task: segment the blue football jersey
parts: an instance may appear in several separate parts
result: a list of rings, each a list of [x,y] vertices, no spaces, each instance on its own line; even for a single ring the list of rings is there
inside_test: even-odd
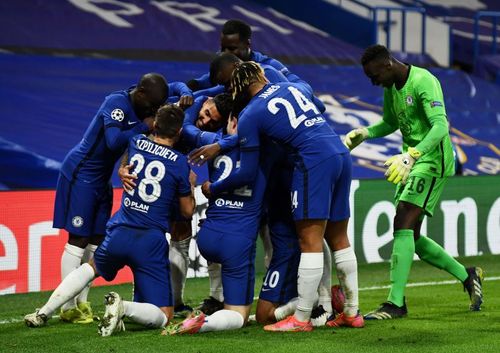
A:
[[[172,148],[153,142],[144,135],[137,135],[131,139],[128,147],[129,163],[134,164],[133,172],[139,177],[136,181],[137,186],[131,191],[124,192],[122,197],[121,206],[108,223],[108,229],[121,225],[132,227],[148,229],[155,228],[166,232],[170,232],[170,216],[173,203],[178,202],[179,196],[186,196],[191,194],[191,187],[189,181],[190,168],[186,157]]]
[[[312,102],[312,96],[299,84],[282,82],[278,84],[268,84],[258,93],[254,96],[240,114],[238,124],[238,133],[241,149],[254,150],[260,146],[260,135],[267,136],[284,147],[289,153],[293,154],[296,167],[303,169],[307,169],[337,154],[347,153],[348,149],[344,146],[339,137]]]
[[[108,183],[116,162],[124,152],[130,138],[135,135],[149,131],[147,126],[138,119],[133,109],[129,94],[132,88],[115,92],[106,97],[103,103],[89,125],[81,141],[66,155],[61,168],[62,174],[69,180],[77,180],[96,185]],[[114,135],[110,134],[111,129],[118,129]]]
[[[236,236],[244,236],[254,238],[257,236],[262,210],[263,200],[268,178],[276,157],[275,151],[272,142],[267,141],[262,145],[263,151],[259,163],[257,175],[254,181],[242,187],[222,193],[210,199],[208,208],[206,212],[207,218],[203,226],[216,229],[222,225],[225,232],[233,233]],[[220,155],[209,164],[209,176],[212,183],[226,178],[233,173],[239,168],[239,149],[236,147],[222,155]]]

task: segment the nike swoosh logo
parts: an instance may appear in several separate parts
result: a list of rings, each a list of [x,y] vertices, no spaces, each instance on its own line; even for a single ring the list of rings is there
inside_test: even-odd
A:
[[[133,125],[137,123],[137,121],[128,121],[128,125]]]
[[[267,288],[262,288],[261,291],[264,292],[271,290],[270,288],[265,289]]]

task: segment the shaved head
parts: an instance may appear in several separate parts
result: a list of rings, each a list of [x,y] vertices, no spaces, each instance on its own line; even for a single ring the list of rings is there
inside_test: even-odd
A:
[[[167,82],[163,75],[156,73],[148,73],[143,75],[138,83],[138,87],[143,89],[147,94],[151,94],[153,96],[159,96],[163,97],[163,103],[168,96],[168,87]]]
[[[134,109],[139,118],[143,119],[147,117],[153,117],[160,106],[166,102],[169,92],[167,81],[161,74],[155,73],[147,73],[141,77],[136,87],[132,93],[132,98]]]

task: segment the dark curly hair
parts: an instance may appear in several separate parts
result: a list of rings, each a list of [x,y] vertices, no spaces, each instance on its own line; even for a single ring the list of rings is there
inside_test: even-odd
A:
[[[386,47],[382,45],[376,44],[377,45],[373,45],[366,48],[361,58],[361,64],[364,66],[368,64],[370,62],[374,60],[381,59],[390,59],[391,55],[389,51]]]

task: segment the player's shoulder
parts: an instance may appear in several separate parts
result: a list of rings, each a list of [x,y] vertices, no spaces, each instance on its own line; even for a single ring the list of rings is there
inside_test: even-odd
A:
[[[127,90],[119,91],[113,92],[106,97],[101,107],[101,110],[110,111],[112,117],[116,116],[118,121],[119,119],[132,110],[132,106],[130,98]]]
[[[136,144],[139,140],[149,140],[149,138],[144,134],[136,134],[138,135],[134,135],[130,140],[131,145],[132,144]]]
[[[411,78],[414,83],[425,83],[431,81],[437,80],[437,78],[428,70],[427,69],[412,65],[411,68]]]
[[[269,56],[263,54],[259,52],[253,51],[252,52],[251,60],[255,61],[261,65],[267,65],[271,66],[277,70],[285,75],[289,72],[285,65],[278,60]]]

